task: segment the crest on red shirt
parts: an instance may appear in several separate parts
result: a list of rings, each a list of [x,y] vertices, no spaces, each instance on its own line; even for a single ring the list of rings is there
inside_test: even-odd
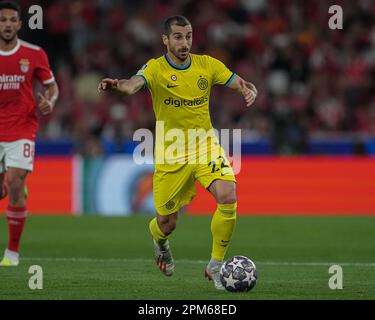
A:
[[[28,59],[22,58],[19,62],[21,71],[24,73],[27,73],[29,70],[29,65],[30,63]]]

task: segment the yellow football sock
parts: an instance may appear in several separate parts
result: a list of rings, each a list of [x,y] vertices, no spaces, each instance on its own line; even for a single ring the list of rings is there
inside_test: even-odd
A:
[[[231,204],[218,204],[217,209],[214,214],[211,223],[211,230],[213,238],[212,253],[211,255],[213,259],[223,261],[228,248],[229,243],[235,227],[236,221],[236,213],[237,203],[233,203]]]
[[[150,231],[152,235],[156,242],[160,244],[164,244],[168,238],[169,237],[165,235],[160,228],[157,222],[157,218],[156,217],[150,221],[149,226]]]

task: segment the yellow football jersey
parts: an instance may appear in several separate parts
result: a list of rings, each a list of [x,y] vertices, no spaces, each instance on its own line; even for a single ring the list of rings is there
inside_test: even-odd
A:
[[[235,76],[222,62],[212,57],[205,55],[190,54],[186,66],[176,66],[169,58],[167,54],[158,58],[149,60],[135,75],[143,77],[146,86],[151,93],[153,106],[157,122],[156,127],[155,156],[156,164],[164,159],[168,161],[182,163],[187,160],[189,155],[195,152],[201,141],[197,143],[188,138],[197,130],[202,129],[208,132],[213,130],[209,112],[209,103],[211,87],[217,84],[228,86]],[[184,150],[183,156],[179,151]],[[162,158],[158,157],[162,154]]]

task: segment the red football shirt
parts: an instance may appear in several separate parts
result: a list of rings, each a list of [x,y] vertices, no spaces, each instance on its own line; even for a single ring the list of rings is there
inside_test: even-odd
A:
[[[44,85],[54,82],[54,77],[49,65],[48,58],[43,49],[39,47],[18,39],[15,49],[8,51],[0,51],[0,142],[6,142],[15,141],[21,139],[29,139],[34,141],[36,137],[39,125],[38,119],[36,113],[36,102],[34,98],[32,89],[34,78],[38,79]]]

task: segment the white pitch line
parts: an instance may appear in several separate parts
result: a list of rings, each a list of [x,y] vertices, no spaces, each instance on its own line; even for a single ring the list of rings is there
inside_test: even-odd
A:
[[[111,262],[135,262],[148,263],[153,262],[153,259],[135,258],[100,258],[78,257],[21,257],[20,260],[29,261],[45,261],[68,262],[104,262],[102,263]],[[335,264],[342,266],[365,267],[375,267],[375,262],[311,262],[279,261],[253,261],[258,265],[283,266],[330,266]],[[175,261],[176,263],[199,264],[206,264],[208,260],[198,260],[180,259]]]

